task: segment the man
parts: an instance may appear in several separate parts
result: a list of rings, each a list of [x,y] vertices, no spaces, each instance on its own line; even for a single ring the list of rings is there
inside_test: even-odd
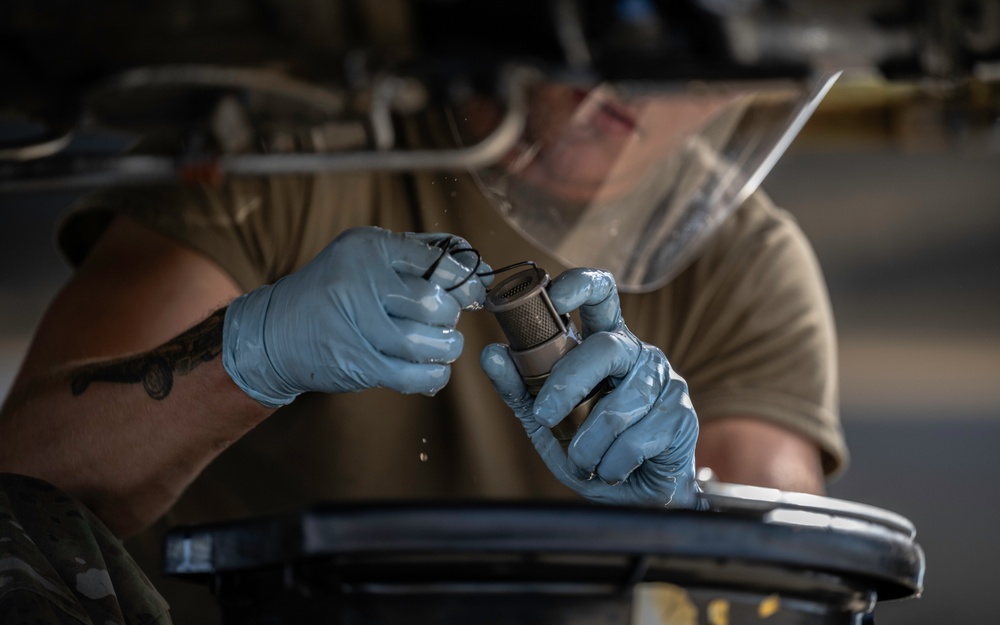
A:
[[[88,197],[62,224],[59,241],[78,269],[48,310],[0,417],[0,470],[43,478],[84,502],[119,536],[133,535],[159,520],[158,530],[139,535],[130,547],[150,572],[155,570],[164,526],[251,516],[328,500],[455,498],[573,498],[661,505],[691,503],[693,457],[727,481],[822,493],[824,476],[841,468],[846,456],[836,419],[834,338],[828,305],[816,262],[792,219],[755,194],[717,230],[675,278],[619,297],[610,273],[573,269],[562,259],[575,248],[592,247],[592,223],[557,232],[571,241],[539,246],[521,226],[488,206],[499,195],[521,212],[545,198],[546,215],[571,216],[613,205],[632,205],[633,192],[677,165],[657,149],[677,143],[639,123],[627,97],[614,104],[598,89],[586,89],[570,111],[527,139],[537,149],[509,155],[497,172],[329,175],[231,179],[220,187],[117,188]],[[536,399],[527,394],[504,348],[485,346],[502,338],[491,316],[477,311],[490,281],[488,269],[531,259],[554,275],[553,300],[563,313],[580,307],[586,339]],[[564,456],[544,427],[555,424],[592,385],[607,375],[615,386]],[[447,118],[433,114],[406,128],[409,145],[438,145],[451,134]],[[591,189],[572,176],[584,172],[580,128],[614,157],[593,166],[598,184]],[[668,166],[628,181],[609,175],[638,155],[641,162]],[[164,589],[180,623],[194,601]],[[551,99],[543,99],[528,123],[552,113]],[[478,266],[464,250],[471,245],[488,264]],[[555,83],[552,97],[568,93]]]

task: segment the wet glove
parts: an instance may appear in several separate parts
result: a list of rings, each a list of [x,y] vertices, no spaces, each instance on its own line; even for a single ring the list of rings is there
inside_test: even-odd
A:
[[[462,351],[463,338],[455,328],[461,309],[479,307],[485,298],[484,279],[474,273],[490,271],[469,249],[465,240],[446,234],[402,234],[368,226],[345,231],[300,270],[235,299],[226,311],[223,338],[223,362],[226,370],[238,386],[263,405],[274,408],[290,403],[299,394],[308,391],[340,393],[384,386],[405,393],[433,394],[445,386],[450,376],[450,365]]]
[[[548,294],[560,315],[579,308],[585,339],[557,362],[537,396],[532,397],[516,369],[506,346],[495,344],[486,347],[481,355],[481,364],[501,398],[512,409],[547,466],[562,483],[592,501],[630,505],[694,507],[698,498],[693,456],[699,427],[685,381],[674,372],[661,349],[640,340],[624,325],[614,278],[607,272],[588,269],[572,269],[553,280]],[[595,405],[564,453],[549,428],[559,422],[606,377],[613,389]]]

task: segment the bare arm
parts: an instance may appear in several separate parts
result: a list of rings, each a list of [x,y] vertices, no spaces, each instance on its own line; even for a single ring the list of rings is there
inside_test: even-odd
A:
[[[47,312],[0,418],[0,471],[22,473],[49,481],[93,508],[120,536],[137,531],[161,515],[215,456],[272,412],[264,407],[285,405],[306,391],[336,393],[383,387],[406,393],[433,393],[448,382],[451,364],[460,353],[464,342],[455,328],[461,309],[482,305],[486,283],[447,251],[468,248],[468,242],[448,234],[396,233],[373,227],[345,230],[304,267],[273,284],[259,287],[242,297],[230,278],[209,259],[125,218],[118,217]]]
[[[787,491],[825,494],[825,485],[819,452],[814,444],[792,431],[762,420],[749,417],[733,416],[711,421],[702,425],[695,455],[699,467],[709,467],[724,482],[770,487]]]
[[[221,365],[222,313],[219,309],[240,291],[220,268],[203,256],[126,219],[118,217],[49,309],[37,332],[25,362],[0,415],[0,470],[46,479],[86,503],[119,535],[131,534],[158,518],[213,457],[272,412],[246,396],[231,380]]]

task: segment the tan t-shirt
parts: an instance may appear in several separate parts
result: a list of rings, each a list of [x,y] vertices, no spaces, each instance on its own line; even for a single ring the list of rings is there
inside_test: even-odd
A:
[[[478,354],[488,342],[504,340],[494,319],[486,312],[463,313],[458,326],[465,338],[464,355],[453,365],[451,383],[435,397],[406,396],[382,389],[339,395],[305,394],[235,443],[205,470],[161,523],[128,545],[155,581],[163,530],[169,526],[295,510],[321,500],[500,498],[560,499],[577,497],[552,477],[478,365]],[[793,219],[758,193],[727,221],[698,260],[670,284],[654,292],[622,296],[623,318],[637,336],[662,348],[676,370],[687,379],[695,407],[701,421],[734,414],[749,415],[781,424],[806,436],[820,447],[827,474],[841,470],[847,457],[837,414],[835,338],[825,287],[814,256]],[[113,189],[89,197],[64,221],[59,241],[71,260],[78,262],[114,213],[125,214],[208,255],[247,291],[302,267],[341,231],[354,226],[375,225],[399,231],[439,231],[462,235],[495,267],[532,259],[554,276],[567,268],[517,235],[488,203],[468,174],[436,173],[416,175],[360,174],[232,180],[219,189],[200,187]],[[157,584],[174,609],[175,622],[185,622],[206,605],[206,591],[175,582]]]

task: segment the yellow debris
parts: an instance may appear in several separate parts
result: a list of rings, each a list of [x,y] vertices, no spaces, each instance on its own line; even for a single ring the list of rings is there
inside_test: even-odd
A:
[[[712,599],[707,606],[707,615],[709,625],[729,625],[729,618],[730,604],[727,599]]]
[[[773,594],[762,600],[758,607],[758,614],[759,618],[764,619],[773,615],[780,610],[780,600],[778,594]]]

